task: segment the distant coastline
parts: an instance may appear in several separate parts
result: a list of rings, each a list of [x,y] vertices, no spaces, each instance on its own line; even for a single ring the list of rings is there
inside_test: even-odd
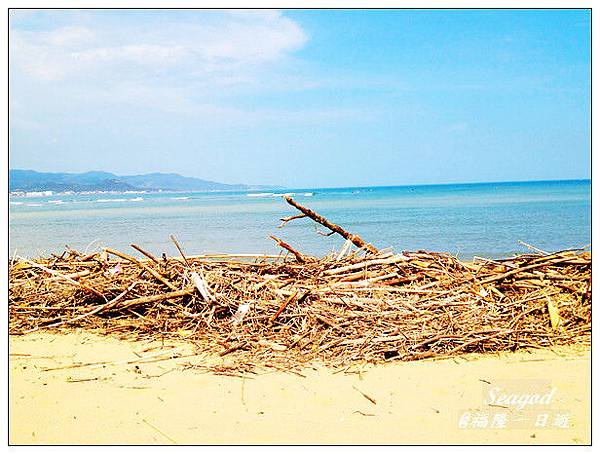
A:
[[[540,184],[562,184],[591,183],[591,179],[587,178],[575,179],[550,179],[479,182],[433,183],[365,186],[320,186],[292,187],[268,185],[248,185],[242,184],[232,185],[207,181],[175,174],[163,174],[155,173],[135,177],[150,177],[158,175],[166,175],[184,179],[198,180],[203,183],[208,183],[207,187],[201,189],[173,188],[136,188],[121,190],[92,189],[82,190],[69,190],[57,191],[48,189],[42,184],[31,190],[11,189],[16,186],[9,178],[9,196],[18,198],[23,197],[41,197],[79,195],[127,195],[131,194],[190,193],[237,192],[249,192],[251,196],[260,194],[252,194],[253,191],[291,190],[296,192],[338,189],[357,190],[403,188],[427,189],[425,188],[456,187],[490,186],[499,185],[505,186],[509,185]],[[87,175],[94,172],[89,172],[81,174],[66,174],[66,175],[81,176]],[[35,172],[44,175],[65,175],[60,174]],[[10,170],[11,173],[20,170]],[[214,187],[209,186],[214,183]]]
[[[152,173],[140,175],[128,175],[120,176],[109,172],[93,171],[82,173],[39,172],[32,170],[13,169],[9,171],[9,192],[11,196],[30,196],[28,197],[77,194],[111,194],[168,192],[262,190],[281,189],[277,186],[265,185],[228,184],[184,176],[174,173]]]

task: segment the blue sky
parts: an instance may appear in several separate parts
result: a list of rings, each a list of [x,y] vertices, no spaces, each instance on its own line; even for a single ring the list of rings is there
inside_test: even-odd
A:
[[[590,12],[579,10],[477,10],[469,11],[367,10],[201,11],[36,11],[12,10],[10,16],[10,167],[49,171],[107,170],[119,174],[171,172],[229,183],[270,184],[301,187],[425,184],[431,183],[590,178]]]

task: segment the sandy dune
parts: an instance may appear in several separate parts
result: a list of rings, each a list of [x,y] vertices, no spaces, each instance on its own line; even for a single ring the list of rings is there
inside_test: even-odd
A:
[[[590,444],[590,350],[586,347],[525,352],[406,363],[397,363],[365,368],[362,373],[334,373],[323,368],[304,370],[303,377],[289,373],[276,372],[242,378],[201,373],[184,367],[213,360],[194,355],[188,344],[130,343],[79,331],[64,335],[36,334],[10,337],[9,439],[11,444],[254,444],[293,443],[297,444],[524,443]],[[487,401],[491,387],[497,386],[501,389],[544,391],[555,387],[551,402],[529,406],[521,410],[509,405],[492,406]],[[539,414],[549,414],[546,427],[534,427]],[[101,364],[63,368],[75,364],[91,362]]]

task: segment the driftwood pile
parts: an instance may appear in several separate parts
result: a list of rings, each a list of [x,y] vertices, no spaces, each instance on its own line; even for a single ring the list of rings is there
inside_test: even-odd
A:
[[[282,220],[282,224],[305,215],[348,240],[340,253],[318,259],[301,253],[277,237],[272,238],[290,253],[284,256],[255,256],[211,255],[187,257],[176,239],[172,237],[182,256],[157,258],[137,245],[132,245],[144,258],[107,248],[87,256],[69,248],[62,256],[32,260],[15,256],[9,263],[9,317],[11,334],[81,327],[138,339],[178,338],[193,342],[201,350],[231,359],[230,369],[245,370],[261,366],[293,369],[314,360],[337,368],[358,362],[375,362],[452,356],[469,352],[489,352],[591,342],[591,254],[578,249],[551,253],[540,251],[499,260],[480,259],[464,263],[447,254],[420,251],[397,253],[380,250],[287,197],[286,201],[303,213]]]

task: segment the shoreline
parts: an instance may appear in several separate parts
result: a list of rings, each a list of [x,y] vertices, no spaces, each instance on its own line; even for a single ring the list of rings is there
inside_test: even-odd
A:
[[[591,184],[591,178],[573,178],[569,179],[543,179],[529,180],[495,181],[454,182],[432,183],[424,183],[389,185],[349,186],[291,187],[266,185],[255,188],[243,189],[217,189],[197,190],[175,189],[139,189],[124,191],[96,190],[86,191],[48,191],[52,193],[45,196],[72,195],[94,195],[101,194],[122,195],[129,194],[194,193],[202,194],[209,193],[217,193],[221,192],[226,193],[236,192],[245,193],[252,193],[257,191],[278,190],[285,190],[298,192],[313,191],[322,191],[364,189],[370,190],[377,189],[403,189],[454,186],[460,187],[467,186],[484,186],[488,185],[493,186],[502,185],[500,186],[536,184],[564,184],[587,183]],[[36,191],[13,190],[9,192],[9,197],[28,198],[43,197],[42,192],[48,192],[45,190],[41,189]],[[40,193],[36,195],[26,195],[26,193]]]
[[[497,261],[467,263],[449,255],[421,250],[399,254],[379,249],[287,196],[284,200],[303,214],[281,218],[282,225],[305,216],[347,240],[339,252],[320,259],[304,254],[276,236],[270,236],[286,254],[282,260],[234,260],[229,256],[216,260],[186,256],[175,235],[170,237],[181,258],[157,257],[135,243],[130,246],[148,259],[143,261],[110,247],[88,254],[68,249],[68,254],[36,262],[18,256],[9,264],[10,376],[10,444],[589,444],[591,440],[591,253],[578,250],[529,253]]]
[[[489,444],[589,444],[591,439],[590,414],[590,393],[591,351],[589,346],[578,345],[549,349],[523,350],[511,353],[461,355],[450,359],[424,360],[357,367],[348,374],[321,367],[306,367],[300,374],[273,372],[238,377],[205,373],[191,368],[224,359],[206,356],[185,356],[194,352],[191,344],[169,341],[148,343],[124,341],[78,329],[65,334],[39,333],[9,337],[9,378],[9,444],[262,444],[269,443],[320,444]],[[512,422],[505,428],[460,428],[462,414],[503,410],[485,404],[486,383],[501,384],[515,381],[522,384],[550,384],[557,389],[549,406],[507,410],[510,421],[537,413],[569,412],[570,418],[566,427],[535,427],[534,423],[521,427]],[[79,367],[72,365],[87,362],[104,363]],[[170,360],[175,348],[181,356]]]

